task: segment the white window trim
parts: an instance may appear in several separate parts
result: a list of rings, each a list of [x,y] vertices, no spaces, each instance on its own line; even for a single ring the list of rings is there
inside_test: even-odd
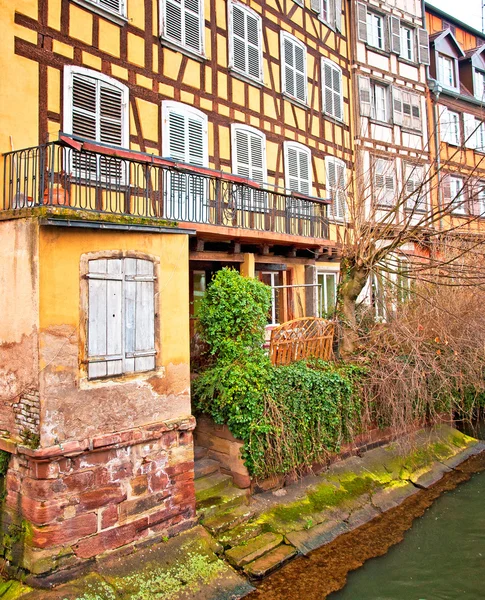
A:
[[[367,10],[367,45],[372,48],[374,48],[382,52],[387,52],[387,44],[386,40],[387,32],[386,21],[385,16],[380,13],[375,12],[371,10]],[[374,30],[374,26],[369,26],[369,17],[379,19],[381,23],[382,35],[382,46],[374,44],[374,36],[373,34]]]
[[[198,51],[169,36],[166,31],[166,0],[159,0],[159,25],[160,37],[164,44],[177,51],[181,51],[190,55],[194,55],[195,57],[206,58],[205,49],[205,30],[204,7],[204,0],[199,0],[199,14],[200,36],[200,50]]]
[[[444,142],[457,147],[461,145],[461,117],[460,113],[455,111],[451,111],[446,107],[441,106],[441,112],[439,116],[440,132],[440,141]],[[457,132],[456,138],[452,136],[453,132],[451,128],[450,114],[458,117],[456,121],[457,127]],[[448,124],[443,123],[445,119],[448,119]]]
[[[403,23],[400,23],[400,58],[407,61],[415,63],[416,61],[415,33],[415,31],[413,27]],[[406,52],[403,52],[403,43],[408,41],[403,39],[403,32],[409,31],[411,35],[411,59],[408,55],[406,46]]]
[[[485,101],[485,86],[483,85],[485,82],[485,72],[482,70],[474,68],[473,71],[473,76],[474,94],[475,98],[483,102]],[[481,95],[480,93],[479,84],[482,77],[482,82]]]
[[[203,112],[189,105],[180,102],[168,100],[164,100],[162,103],[162,155],[168,157],[170,152],[170,141],[167,128],[169,113],[172,110],[180,114],[187,115],[193,115],[204,123],[204,127],[205,133],[203,143],[203,161],[204,167],[208,167],[209,162],[208,149],[208,116]]]
[[[284,147],[285,186],[287,191],[296,191],[291,189],[289,181],[289,172],[288,149],[293,148],[300,152],[304,152],[306,155],[308,160],[308,164],[309,178],[308,182],[309,190],[308,195],[311,196],[313,187],[312,168],[312,161],[311,150],[306,146],[298,142],[290,141],[285,141],[283,145]],[[304,194],[304,192],[297,191],[297,193],[300,193]],[[301,178],[299,176],[299,181]]]
[[[335,171],[337,174],[337,165],[339,165],[343,168],[344,178],[346,178],[346,173],[347,167],[345,161],[333,156],[325,156],[325,176],[326,196],[329,200],[334,191],[340,191],[338,187],[334,190],[329,183],[328,176],[329,170],[328,166],[331,161],[335,164]],[[338,207],[340,206],[338,202],[334,203],[332,198],[332,203],[328,207],[328,216],[337,221],[344,221],[347,211],[347,206],[345,198],[346,195],[345,188],[340,192],[344,195],[344,215],[336,214],[337,212],[334,207]]]
[[[343,73],[341,67],[329,59],[323,58],[321,60],[322,99],[322,112],[326,115],[341,122],[344,122],[344,105],[343,82]],[[333,114],[329,113],[326,109],[325,98],[325,93],[326,85],[325,87],[324,67],[326,63],[333,69],[339,72],[340,76],[340,107],[341,119]]]
[[[110,20],[119,25],[123,25],[128,22],[127,13],[127,4],[126,0],[122,1],[122,10],[119,12],[114,11],[105,6],[101,5],[94,0],[71,0],[86,9]]]
[[[63,131],[69,135],[73,135],[73,122],[72,81],[75,74],[102,81],[119,89],[122,93],[123,112],[122,117],[122,148],[129,148],[129,90],[127,86],[117,80],[97,71],[82,67],[72,66],[64,66],[63,97]]]
[[[256,82],[260,84],[264,84],[263,77],[263,50],[262,46],[263,42],[262,31],[262,16],[243,3],[228,0],[228,35],[229,57],[229,69],[240,76],[252,82]],[[249,14],[256,18],[258,23],[259,41],[259,63],[260,73],[258,79],[248,73],[237,68],[234,63],[233,32],[233,9],[235,5],[244,12]]]
[[[390,123],[390,86],[385,83],[379,82],[381,81],[371,80],[371,119],[380,123]],[[385,118],[381,119],[377,117],[376,94],[376,88],[383,88],[385,95],[384,97],[385,101]]]
[[[457,60],[453,57],[446,54],[441,53],[437,52],[436,57],[436,73],[438,82],[447,89],[454,90],[459,90],[459,75],[457,67]],[[452,65],[452,71],[453,75],[454,85],[450,85],[449,83],[445,82],[443,76],[442,63],[441,59],[446,59],[450,61]]]
[[[334,286],[335,294],[334,303],[336,303],[337,297],[337,291],[339,276],[339,271],[330,270],[318,269],[316,273],[316,280],[320,297],[318,299],[318,313],[320,317],[323,312],[327,314],[329,313],[329,308],[327,302],[327,289],[326,276],[333,276],[334,280]],[[324,285],[319,284],[319,276],[323,276]]]
[[[306,105],[308,104],[308,86],[307,63],[307,48],[305,44],[294,36],[284,31],[280,31],[280,55],[281,85],[282,93],[299,102],[301,102]],[[305,97],[302,99],[289,93],[286,88],[286,64],[284,61],[285,52],[284,51],[284,43],[286,39],[293,44],[300,47],[303,51],[305,56],[304,63],[304,70],[303,74],[305,82]],[[296,68],[293,69],[296,73]],[[295,86],[295,92],[296,90],[296,84]]]
[[[267,184],[267,171],[266,148],[266,135],[261,131],[253,127],[244,124],[232,123],[231,126],[231,167],[234,174],[238,173],[237,172],[236,145],[236,133],[238,130],[247,132],[260,137],[263,142],[262,146],[263,168],[263,185]]]

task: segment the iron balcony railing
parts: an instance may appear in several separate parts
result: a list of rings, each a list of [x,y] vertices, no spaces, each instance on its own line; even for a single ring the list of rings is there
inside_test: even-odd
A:
[[[316,238],[328,239],[327,201],[301,195],[270,190],[239,176],[180,163],[155,156],[76,140],[61,135],[60,141],[4,154],[4,188],[0,209],[15,211],[26,208],[42,206],[53,206],[91,212],[240,228]]]

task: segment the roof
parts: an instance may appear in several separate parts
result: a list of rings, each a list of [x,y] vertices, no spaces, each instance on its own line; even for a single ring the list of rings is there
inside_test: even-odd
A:
[[[463,57],[465,56],[465,53],[456,39],[453,33],[450,29],[445,29],[441,31],[434,34],[429,38],[431,43],[433,43],[440,39],[447,37],[451,37],[452,40],[459,54]]]
[[[485,33],[479,30],[474,28],[460,20],[438,8],[426,1],[425,4],[425,8],[431,12],[443,18],[447,21],[469,32],[478,37],[485,43]]]

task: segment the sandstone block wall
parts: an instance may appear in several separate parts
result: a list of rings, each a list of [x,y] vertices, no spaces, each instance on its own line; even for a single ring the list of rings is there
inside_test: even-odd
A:
[[[37,583],[62,577],[62,570],[79,568],[91,559],[120,548],[131,548],[144,542],[172,536],[195,523],[195,502],[193,478],[193,447],[192,430],[196,421],[189,418],[92,438],[78,442],[69,442],[45,449],[31,450],[22,447],[12,456],[6,478],[6,493],[2,526],[4,558],[27,572]]]

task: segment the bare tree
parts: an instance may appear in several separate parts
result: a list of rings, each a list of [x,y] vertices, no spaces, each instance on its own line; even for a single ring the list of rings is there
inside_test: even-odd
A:
[[[466,170],[457,170],[463,163],[468,144],[468,137],[462,146],[456,147],[445,162],[439,159],[427,164],[422,162],[408,167],[400,184],[395,185],[391,196],[385,182],[394,175],[372,165],[367,171],[362,168],[362,156],[357,155],[357,175],[346,191],[347,214],[345,222],[336,223],[337,237],[342,256],[339,287],[337,297],[337,309],[342,325],[341,353],[347,355],[356,351],[363,341],[358,305],[366,286],[395,288],[394,302],[405,295],[411,279],[443,286],[475,286],[485,284],[485,263],[482,259],[485,249],[485,230],[481,230],[479,219],[485,215],[485,203],[481,201],[483,188],[476,183],[479,176],[485,177],[484,155]],[[462,189],[451,189],[449,173],[461,176],[463,183]],[[480,127],[478,123],[475,131],[469,134],[474,136]],[[429,144],[435,141],[431,135]]]

